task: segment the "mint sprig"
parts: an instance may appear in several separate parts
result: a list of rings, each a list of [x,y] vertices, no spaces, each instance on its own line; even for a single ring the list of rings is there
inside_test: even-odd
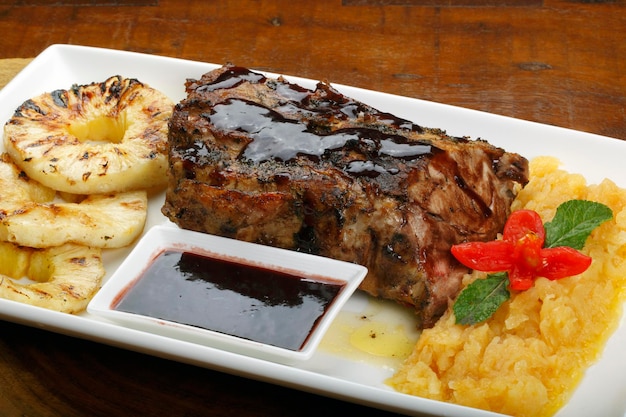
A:
[[[559,205],[552,221],[544,224],[546,235],[544,247],[549,248],[564,246],[568,246],[578,250],[582,249],[588,237],[595,228],[613,217],[613,211],[607,206],[600,203],[584,200],[571,200]],[[510,298],[510,293],[508,289],[509,279],[507,271],[493,274],[489,274],[485,279],[477,279],[465,288],[459,295],[453,306],[456,324],[471,325],[487,320],[497,311],[502,304]]]
[[[561,204],[558,208],[552,221],[545,224],[546,237],[544,247],[551,248],[551,247],[568,246],[578,250],[582,249],[588,237],[594,229],[604,222],[610,220],[613,216],[612,210],[607,206],[603,204],[595,202],[583,200],[571,200]]]
[[[510,293],[507,288],[508,284],[508,275],[505,271],[500,273],[490,274],[485,279],[478,279],[464,289],[459,296],[454,304],[453,309],[457,324],[469,325],[481,322],[491,317],[504,302],[510,298]]]

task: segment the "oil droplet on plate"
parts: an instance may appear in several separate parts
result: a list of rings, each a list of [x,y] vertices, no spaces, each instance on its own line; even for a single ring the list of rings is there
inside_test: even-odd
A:
[[[320,350],[358,362],[393,370],[398,369],[404,360],[409,356],[418,340],[420,332],[416,327],[416,319],[414,314],[409,308],[403,307],[394,302],[370,298],[362,311],[348,311],[342,310],[334,320],[319,346]]]
[[[351,345],[364,352],[377,356],[393,358],[406,358],[412,352],[415,342],[410,339],[409,336],[402,325],[398,324],[373,321],[366,321],[364,324],[354,330],[350,336],[350,341]]]

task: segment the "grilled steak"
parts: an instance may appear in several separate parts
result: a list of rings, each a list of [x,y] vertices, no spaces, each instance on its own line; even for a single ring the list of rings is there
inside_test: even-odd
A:
[[[445,310],[449,299],[457,295],[465,269],[450,254],[450,245],[464,241],[491,240],[502,230],[517,190],[527,182],[528,164],[524,158],[495,147],[484,141],[447,136],[443,130],[422,127],[344,96],[326,83],[319,83],[314,91],[306,89],[281,78],[273,79],[241,67],[227,65],[186,83],[187,97],[176,106],[170,122],[168,187],[163,213],[180,227],[258,243],[312,253],[362,264],[370,269],[360,289],[373,295],[395,300],[414,307],[422,327],[430,327]]]

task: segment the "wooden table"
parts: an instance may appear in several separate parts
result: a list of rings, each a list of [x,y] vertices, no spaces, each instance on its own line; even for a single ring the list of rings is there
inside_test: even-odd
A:
[[[217,63],[231,62],[250,67],[362,87],[471,108],[626,139],[626,3],[622,0],[605,1],[511,0],[320,0],[311,2],[248,0],[227,1],[121,0],[50,0],[20,1],[0,0],[0,58],[32,58],[53,42],[108,47]],[[352,414],[366,411],[365,407],[224,374],[0,321],[0,416],[160,415],[235,415],[239,416]],[[0,72],[7,78],[29,61],[25,60],[0,61]],[[383,411],[367,410],[372,415],[385,415]]]

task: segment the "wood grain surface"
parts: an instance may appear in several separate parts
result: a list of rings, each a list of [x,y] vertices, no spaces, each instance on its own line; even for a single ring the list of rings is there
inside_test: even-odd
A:
[[[304,2],[280,0],[215,1],[133,0],[0,1],[0,58],[32,58],[53,43],[64,43],[104,47],[218,63],[232,62],[243,66],[334,82],[466,107],[618,138],[626,140],[626,5],[624,1],[580,0],[505,1],[489,0],[323,0]],[[387,413],[352,404],[177,363],[2,321],[0,325],[0,416],[112,416],[116,415],[185,416],[307,416],[360,414],[383,415]],[[11,60],[15,72],[28,60]]]
[[[569,1],[545,0],[541,6],[515,7],[445,7],[381,5],[385,0],[353,1],[358,5],[344,5],[339,1],[320,0],[308,2],[251,0],[245,1],[154,1],[145,6],[133,6],[137,1],[116,1],[117,6],[106,6],[104,2],[94,1],[98,6],[85,6],[89,1],[38,1],[49,6],[26,6],[32,2],[3,0],[0,4],[0,58],[33,57],[53,42],[99,46],[219,63],[231,62],[250,67],[351,85],[440,102],[626,139],[626,9],[624,0],[607,1],[589,0]]]

